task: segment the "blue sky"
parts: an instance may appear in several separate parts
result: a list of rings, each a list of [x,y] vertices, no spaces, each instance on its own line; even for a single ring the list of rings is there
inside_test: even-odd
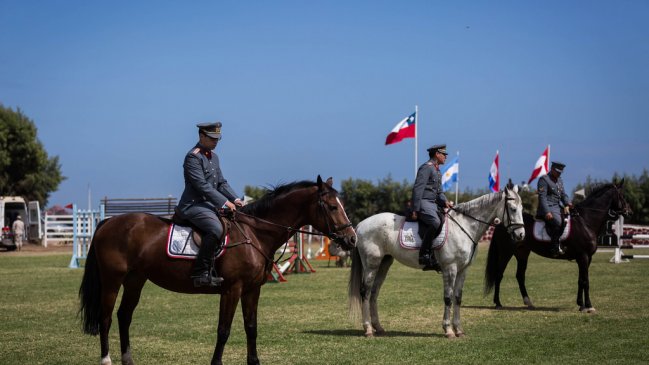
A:
[[[0,1],[0,101],[5,107],[20,108],[38,127],[39,137],[50,155],[59,155],[66,180],[50,198],[50,205],[74,202],[86,206],[89,185],[95,206],[101,197],[179,197],[183,189],[182,158],[197,140],[195,123],[222,120],[224,138],[217,148],[226,178],[240,195],[245,185],[261,186],[331,175],[337,183],[351,177],[376,181],[389,175],[398,181],[414,179],[414,139],[385,147],[384,139],[397,122],[419,108],[419,162],[425,162],[427,146],[447,142],[450,153],[460,152],[460,188],[487,188],[490,164],[499,149],[502,178],[526,181],[544,148],[551,144],[551,158],[568,164],[563,176],[569,190],[589,176],[607,180],[616,172],[638,175],[649,166],[649,31],[646,22],[649,11],[648,1],[324,1],[206,1],[176,2]]]

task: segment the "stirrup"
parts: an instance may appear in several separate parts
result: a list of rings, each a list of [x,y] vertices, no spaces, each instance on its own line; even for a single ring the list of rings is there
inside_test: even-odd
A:
[[[208,270],[198,275],[191,276],[193,283],[194,287],[201,287],[206,286],[215,287],[220,286],[224,279],[221,277],[216,277],[211,275]]]

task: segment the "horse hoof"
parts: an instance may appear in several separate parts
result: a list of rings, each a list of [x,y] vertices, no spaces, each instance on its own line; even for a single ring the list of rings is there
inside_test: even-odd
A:
[[[383,329],[377,329],[375,333],[376,336],[384,336],[386,333],[387,332]]]
[[[372,338],[374,337],[374,333],[371,331],[366,332],[364,335],[366,338]]]
[[[582,307],[584,308],[580,308],[580,312],[589,313],[587,314],[592,314],[596,313],[596,309],[592,307],[588,308]]]
[[[458,338],[460,338],[465,337],[465,333],[461,332],[459,332],[454,335]]]
[[[452,339],[456,337],[454,333],[446,333],[445,335],[447,339]]]
[[[500,310],[504,308],[503,307],[502,305],[496,305],[495,308],[496,310]]]

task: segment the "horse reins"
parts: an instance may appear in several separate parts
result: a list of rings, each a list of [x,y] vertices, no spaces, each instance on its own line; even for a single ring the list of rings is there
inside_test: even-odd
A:
[[[508,200],[515,200],[515,198],[511,198],[505,195],[504,204],[504,209],[503,216],[507,214],[508,225],[504,226],[507,230],[511,227],[522,227],[525,225],[521,223],[511,223],[511,216],[508,209],[506,205]],[[476,247],[478,243],[474,239],[454,217],[447,213],[446,214],[469,238],[473,243],[473,248],[471,256],[473,256]],[[469,214],[454,208],[455,207],[449,207],[449,209],[472,219],[478,222],[492,227],[496,227],[496,224],[484,221]]]
[[[268,262],[273,262],[276,264],[280,261],[286,252],[286,247],[277,260],[272,260],[263,252],[261,248],[257,247],[250,238],[249,238],[241,227],[236,219],[236,215],[242,215],[260,222],[285,229],[287,233],[286,242],[293,235],[297,233],[302,233],[320,236],[325,236],[335,241],[341,239],[337,232],[352,226],[351,222],[339,226],[334,223],[332,217],[326,213],[325,203],[321,197],[329,193],[327,192],[321,192],[318,201],[319,209],[324,215],[329,233],[312,232],[297,228],[280,224],[252,215],[237,210],[231,212],[232,216],[231,221],[245,238],[244,241],[234,243],[229,245],[230,247],[234,247],[245,244],[249,244],[262,254],[267,261]]]

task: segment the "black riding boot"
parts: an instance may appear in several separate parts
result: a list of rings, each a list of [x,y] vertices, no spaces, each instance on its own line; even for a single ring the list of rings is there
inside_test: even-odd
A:
[[[422,240],[422,244],[419,253],[419,264],[424,266],[421,270],[426,271],[434,270],[440,273],[441,269],[432,250],[433,232],[434,228],[430,227],[427,231]]]
[[[564,253],[562,249],[561,250],[560,240],[560,236],[554,235],[551,238],[552,245],[551,250],[551,254],[555,257],[562,255]]]
[[[215,269],[213,271],[214,255],[216,248],[219,243],[219,238],[214,235],[204,235],[194,266],[191,277],[195,287],[207,286],[211,286],[213,287],[218,286],[225,280],[221,277],[217,277]]]

